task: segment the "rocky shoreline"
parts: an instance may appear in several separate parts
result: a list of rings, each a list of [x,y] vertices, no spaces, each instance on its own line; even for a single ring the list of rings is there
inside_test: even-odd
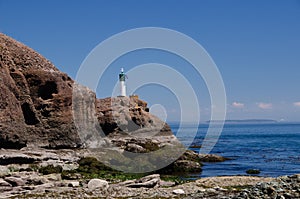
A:
[[[76,169],[83,165],[86,166],[88,161],[84,163],[80,162],[81,157],[90,155],[90,151],[82,149],[78,150],[68,149],[55,150],[45,149],[34,149],[24,148],[20,150],[0,149],[0,198],[225,198],[295,198],[300,198],[300,175],[286,176],[275,178],[270,178],[251,176],[228,176],[201,178],[197,180],[188,182],[181,181],[179,182],[171,178],[167,178],[162,174],[151,174],[135,178],[127,179],[128,176],[122,176],[122,179],[117,177],[120,173],[114,173],[114,178],[111,171],[106,171],[105,177],[99,179],[99,175],[92,175],[86,176],[82,173],[78,173],[68,172]],[[40,168],[52,168],[49,173]],[[89,165],[95,165],[94,161]],[[55,168],[61,168],[57,172]],[[211,155],[214,161],[215,156]]]
[[[172,182],[161,181],[158,175],[146,176],[147,181],[140,181],[145,179],[141,179],[126,181],[122,183],[111,184],[104,180],[98,179],[94,179],[87,181],[61,180],[60,176],[52,174],[44,176],[40,176],[35,173],[29,172],[15,173],[10,176],[0,180],[1,190],[0,198],[225,198],[299,198],[300,194],[299,189],[299,175],[291,176],[284,176],[272,179],[255,177],[242,176],[220,177],[212,177],[204,180],[215,180],[214,186],[207,186],[202,179],[192,182],[173,186]],[[37,183],[37,185],[29,185],[29,181]],[[230,183],[226,180],[230,179]]]
[[[284,176],[272,179],[246,176],[214,177],[203,179],[215,181],[214,186],[207,186],[202,179],[192,182],[173,186],[173,183],[161,181],[158,175],[146,176],[147,182],[139,182],[146,179],[141,179],[126,181],[123,183],[111,184],[104,180],[98,179],[93,179],[89,181],[81,181],[61,180],[59,175],[49,175],[41,177],[32,173],[23,172],[22,175],[16,173],[9,177],[0,180],[1,193],[0,198],[138,198],[213,198],[219,199],[240,198],[246,199],[251,198],[300,198],[299,183],[300,175],[288,176]],[[38,185],[26,185],[29,180],[46,182]]]

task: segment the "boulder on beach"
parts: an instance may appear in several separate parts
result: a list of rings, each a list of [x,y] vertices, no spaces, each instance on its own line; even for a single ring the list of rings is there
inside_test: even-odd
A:
[[[91,179],[88,183],[88,189],[91,191],[93,191],[97,189],[105,190],[108,189],[109,185],[107,181],[100,179]]]

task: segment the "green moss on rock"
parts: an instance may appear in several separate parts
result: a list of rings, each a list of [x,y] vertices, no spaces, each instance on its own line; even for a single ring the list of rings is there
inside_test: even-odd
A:
[[[62,167],[60,165],[56,166],[52,165],[47,165],[47,166],[39,168],[39,173],[43,173],[41,174],[46,175],[54,173],[61,173],[62,171]]]

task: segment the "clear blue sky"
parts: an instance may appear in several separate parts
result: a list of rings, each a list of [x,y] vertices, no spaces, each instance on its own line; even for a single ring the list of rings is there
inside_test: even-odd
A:
[[[191,37],[202,45],[214,60],[220,71],[226,88],[228,108],[227,119],[238,119],[261,118],[294,121],[299,121],[300,115],[300,0],[251,0],[245,1],[237,0],[173,1],[169,0],[159,1],[122,0],[116,1],[62,1],[54,0],[48,1],[28,0],[24,1],[8,0],[0,0],[0,31],[22,42],[36,50],[50,60],[62,71],[67,73],[74,78],[79,67],[90,51],[98,44],[112,35],[129,29],[149,26],[169,28],[179,31]],[[154,62],[167,64],[187,76],[193,86],[200,85],[197,94],[200,102],[201,120],[208,120],[210,115],[210,103],[207,91],[202,79],[184,67],[187,63],[167,53],[149,50],[130,54],[117,60],[111,70],[107,71],[106,79],[101,85],[102,90],[97,92],[99,98],[108,96],[116,78],[120,65],[128,69],[139,64]],[[179,120],[178,104],[173,95],[165,89],[155,86],[146,86],[136,92],[151,105],[156,104],[162,104],[166,108],[168,115],[168,120]]]

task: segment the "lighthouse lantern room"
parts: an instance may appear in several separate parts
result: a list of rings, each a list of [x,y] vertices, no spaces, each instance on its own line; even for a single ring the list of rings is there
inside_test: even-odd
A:
[[[119,75],[120,89],[120,96],[126,96],[126,87],[125,83],[126,75],[124,72],[124,70],[125,69],[121,68],[121,71]]]

